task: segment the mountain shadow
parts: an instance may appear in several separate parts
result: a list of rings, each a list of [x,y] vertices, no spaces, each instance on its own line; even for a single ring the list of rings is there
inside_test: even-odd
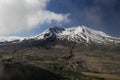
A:
[[[4,64],[4,72],[0,78],[0,80],[65,80],[63,77],[59,76],[58,75],[51,72],[47,70],[45,70],[41,68],[29,65],[19,64],[20,63],[16,63],[12,64]]]

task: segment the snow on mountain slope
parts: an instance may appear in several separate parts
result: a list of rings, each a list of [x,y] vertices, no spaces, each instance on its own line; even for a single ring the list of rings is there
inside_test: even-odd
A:
[[[21,37],[13,36],[10,37],[0,36],[0,42],[4,42],[8,41],[8,42],[12,41],[17,40],[21,41],[24,40],[25,37]]]
[[[35,38],[38,39],[44,39],[54,36],[52,35],[56,36],[56,38],[60,40],[64,40],[71,41],[79,43],[101,43],[99,44],[104,43],[109,44],[116,43],[120,43],[120,39],[118,38],[112,37],[101,31],[97,31],[86,27],[84,26],[77,26],[79,27],[66,28],[62,28],[58,27],[50,28],[45,31],[41,34],[36,36]]]
[[[83,43],[87,44],[91,43],[106,44],[120,44],[120,38],[118,38],[112,37],[101,31],[97,31],[86,27],[84,26],[79,26],[77,27],[66,28],[56,27],[50,28],[45,31],[42,33],[36,36],[32,37],[0,37],[0,42],[10,42],[14,43],[23,41],[24,40],[31,40],[29,39],[38,40],[44,40],[52,37],[57,39],[58,40],[73,41],[71,42]]]

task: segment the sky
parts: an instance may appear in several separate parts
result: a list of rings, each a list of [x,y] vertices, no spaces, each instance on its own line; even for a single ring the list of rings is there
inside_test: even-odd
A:
[[[84,25],[85,26],[93,29],[102,31],[112,36],[120,37],[120,1],[118,0],[0,0],[0,36],[24,36],[22,37],[30,36],[34,36],[39,34],[45,30],[45,29],[56,26],[61,27],[73,27],[80,26]]]

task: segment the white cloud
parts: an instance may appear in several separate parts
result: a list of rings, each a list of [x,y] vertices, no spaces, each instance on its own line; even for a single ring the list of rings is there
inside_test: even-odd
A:
[[[12,33],[15,33],[24,31],[28,31],[33,29],[37,27],[37,25],[41,25],[45,23],[52,23],[50,22],[55,21],[59,23],[68,21],[68,14],[58,14],[50,11],[46,9],[47,5],[47,3],[51,0],[0,0],[0,35],[8,35]]]

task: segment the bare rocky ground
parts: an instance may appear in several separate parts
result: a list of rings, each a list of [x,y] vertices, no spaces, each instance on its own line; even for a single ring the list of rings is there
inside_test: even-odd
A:
[[[1,46],[0,47],[1,56],[0,54],[1,65],[1,69],[0,72],[1,78],[0,80],[120,80],[120,46],[114,46],[116,47],[110,46],[100,46],[90,45],[89,47],[82,44],[58,42],[53,42],[55,43],[50,42],[46,43],[37,41],[36,42],[32,42],[28,44],[27,43],[17,44],[12,44]]]

